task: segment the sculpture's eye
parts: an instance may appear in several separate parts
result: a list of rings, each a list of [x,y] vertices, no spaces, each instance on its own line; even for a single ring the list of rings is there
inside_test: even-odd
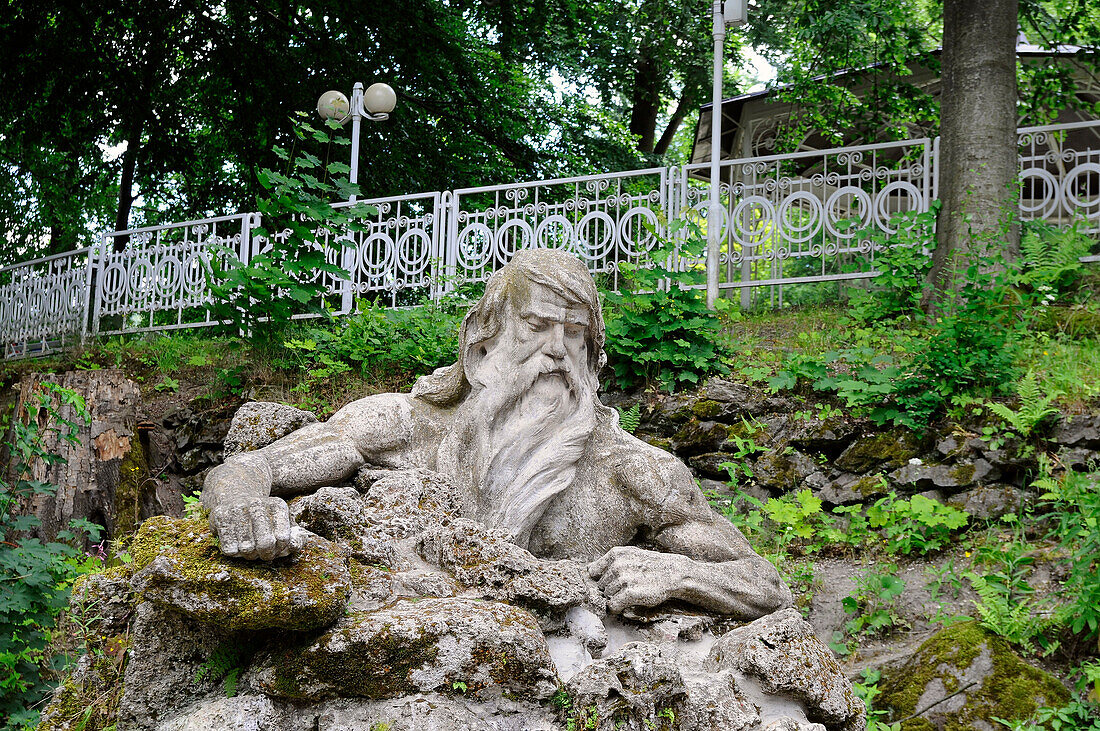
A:
[[[585,330],[583,327],[575,325],[566,325],[565,332],[566,337],[572,340],[579,339],[583,337]]]
[[[541,332],[547,329],[548,325],[546,321],[540,318],[532,317],[525,319],[532,332]]]

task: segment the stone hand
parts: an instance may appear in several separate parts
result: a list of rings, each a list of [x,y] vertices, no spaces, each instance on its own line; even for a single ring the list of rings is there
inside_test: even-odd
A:
[[[598,560],[589,565],[589,574],[595,580],[608,600],[608,608],[613,613],[619,614],[631,607],[654,607],[672,598],[684,582],[691,560],[684,556],[647,550],[635,547],[614,547]]]
[[[224,504],[211,511],[210,518],[211,527],[220,542],[221,551],[227,556],[247,559],[268,561],[297,552],[303,546],[303,531],[291,524],[287,503],[280,498],[268,497]]]

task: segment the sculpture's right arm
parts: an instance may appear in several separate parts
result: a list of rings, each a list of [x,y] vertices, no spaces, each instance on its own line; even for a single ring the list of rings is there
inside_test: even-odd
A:
[[[210,512],[210,523],[224,554],[235,557],[268,560],[287,555],[301,548],[291,524],[287,504],[277,495],[301,492],[349,479],[370,457],[399,448],[408,441],[408,432],[411,427],[406,398],[391,393],[360,399],[343,408],[327,422],[308,425],[259,450],[232,456],[207,474],[202,495],[203,504]]]

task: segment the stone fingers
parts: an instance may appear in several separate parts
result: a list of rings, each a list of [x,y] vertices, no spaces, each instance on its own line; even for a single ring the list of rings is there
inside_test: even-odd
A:
[[[238,558],[253,559],[256,555],[256,543],[254,533],[251,505],[243,505],[236,508],[236,517],[239,530],[238,536],[239,540]]]
[[[239,542],[237,526],[232,516],[233,508],[216,508],[213,514],[211,524],[219,541],[221,551],[226,555],[235,556],[239,550]]]
[[[254,557],[263,560],[268,561],[274,558],[277,546],[277,542],[274,530],[274,517],[271,512],[269,504],[258,502],[249,506],[249,515],[251,520],[255,545],[254,552]]]
[[[279,499],[278,503],[268,501],[268,510],[272,520],[274,540],[275,544],[270,558],[265,560],[286,556],[295,550],[291,540],[292,534],[289,512],[284,502]]]

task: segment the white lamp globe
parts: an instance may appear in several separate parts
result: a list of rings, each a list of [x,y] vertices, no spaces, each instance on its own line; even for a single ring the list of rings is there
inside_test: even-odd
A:
[[[350,112],[350,104],[348,98],[343,93],[334,90],[330,90],[321,95],[317,104],[317,111],[320,116],[325,119],[330,119],[341,120],[348,116]]]
[[[396,105],[396,96],[395,92],[389,85],[382,83],[374,83],[364,91],[363,101],[365,109],[372,114],[388,113],[393,111]]]

